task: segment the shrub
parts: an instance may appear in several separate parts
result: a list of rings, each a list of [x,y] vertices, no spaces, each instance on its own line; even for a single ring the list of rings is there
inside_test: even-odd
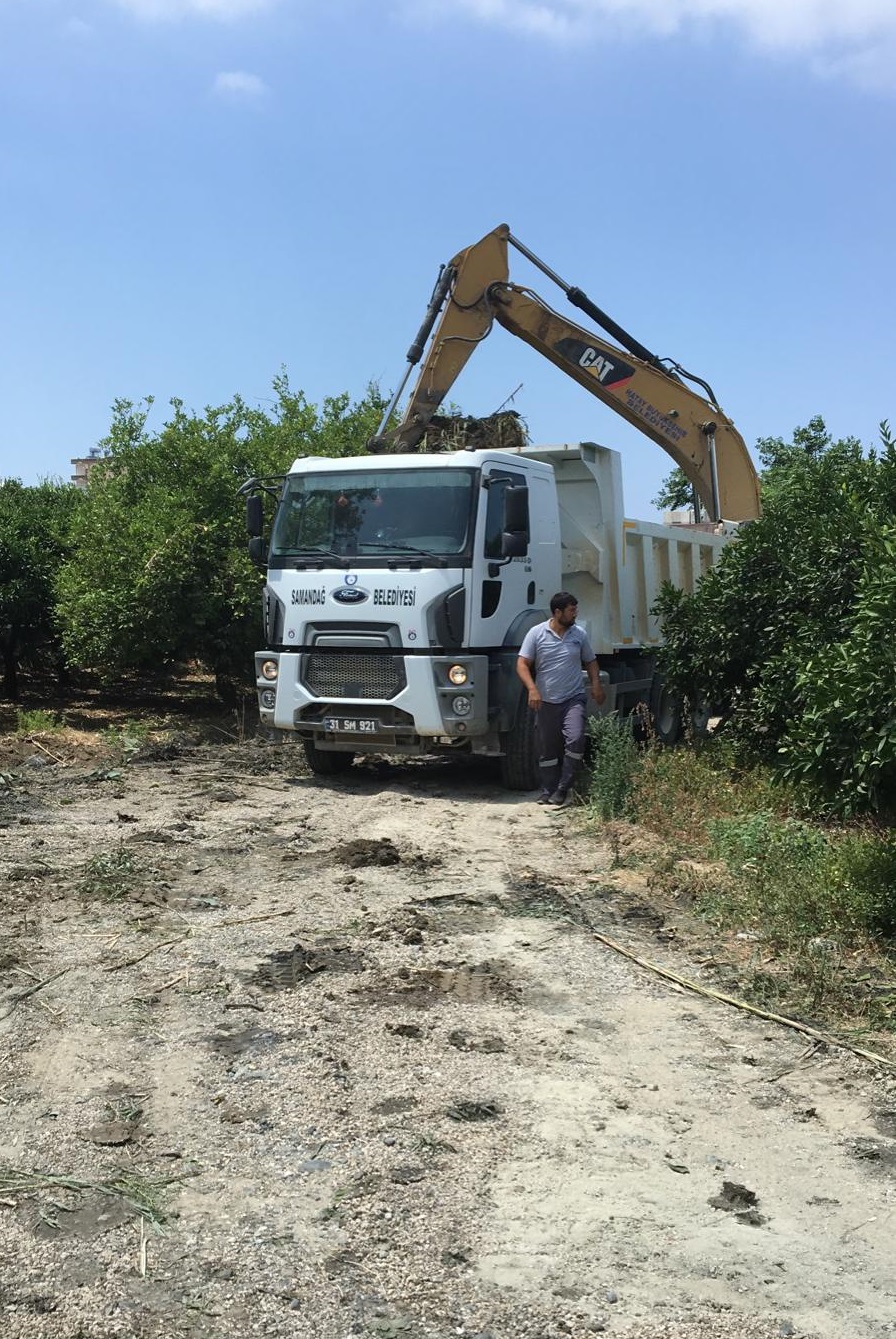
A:
[[[676,853],[701,858],[707,855],[711,842],[709,825],[714,818],[732,817],[757,808],[779,809],[786,814],[791,798],[782,788],[775,789],[770,769],[756,764],[744,766],[735,747],[728,739],[712,737],[696,747],[646,749],[633,779],[630,808],[633,817],[656,833]]]
[[[639,764],[639,753],[631,717],[619,717],[616,713],[592,718],[589,722],[589,731],[594,752],[589,785],[588,800],[593,812],[602,819],[620,817],[626,810],[633,790],[634,780]]]
[[[654,610],[663,618],[666,640],[660,660],[669,684],[681,695],[712,703],[726,718],[726,728],[743,750],[773,766],[831,814],[847,815],[896,806],[896,656],[890,631],[896,614],[896,444],[886,424],[881,425],[881,449],[866,454],[857,440],[831,442],[820,419],[794,435],[793,445],[766,441],[762,456],[770,464],[763,478],[764,514],[728,546],[691,596],[666,586]]]
[[[64,727],[63,722],[51,711],[36,709],[31,710],[17,710],[16,715],[16,733],[22,735],[61,731]]]

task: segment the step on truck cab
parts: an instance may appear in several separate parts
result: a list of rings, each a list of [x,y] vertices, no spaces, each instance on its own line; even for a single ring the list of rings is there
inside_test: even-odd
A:
[[[500,758],[503,781],[514,790],[537,785],[533,719],[515,669],[519,646],[528,628],[549,617],[550,597],[561,588],[571,589],[610,690],[604,711],[658,699],[654,652],[662,636],[650,609],[664,579],[690,590],[726,542],[727,534],[624,520],[619,453],[593,443],[557,447],[297,459],[282,482],[268,542],[263,537],[262,481],[253,481],[247,507],[250,553],[268,569],[263,601],[265,649],[255,655],[261,724],[301,737],[312,771],[325,775],[344,771],[361,752],[412,754],[459,751]]]

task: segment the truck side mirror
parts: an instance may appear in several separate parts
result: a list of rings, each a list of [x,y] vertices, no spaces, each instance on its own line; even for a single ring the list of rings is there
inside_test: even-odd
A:
[[[255,494],[247,498],[246,505],[246,531],[248,536],[254,538],[262,536],[264,525],[263,501],[260,495]]]
[[[526,485],[505,488],[503,494],[503,530],[508,532],[524,534],[527,544],[529,539],[529,490]]]
[[[529,491],[527,486],[507,487],[503,493],[503,522],[501,544],[502,558],[507,559],[524,556],[528,553],[529,539]]]
[[[528,549],[527,537],[521,531],[511,532],[505,531],[502,535],[501,544],[501,550],[502,558],[507,559],[526,556]]]
[[[260,536],[253,536],[249,539],[248,548],[248,552],[250,560],[255,566],[262,567],[266,565],[268,554],[268,546],[264,539]]]

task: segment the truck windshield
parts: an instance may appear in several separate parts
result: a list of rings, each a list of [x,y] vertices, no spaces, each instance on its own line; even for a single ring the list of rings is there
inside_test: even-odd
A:
[[[424,469],[353,471],[296,475],[286,479],[271,538],[270,560],[345,564],[345,560],[369,560],[372,566],[393,559],[445,565],[445,558],[466,553],[472,521],[473,472],[465,469]]]

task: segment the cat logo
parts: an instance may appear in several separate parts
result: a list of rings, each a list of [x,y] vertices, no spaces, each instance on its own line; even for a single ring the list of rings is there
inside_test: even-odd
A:
[[[614,370],[615,364],[603,355],[593,348],[589,347],[582,354],[579,360],[579,365],[584,368],[592,369],[601,382]]]
[[[567,362],[585,370],[604,386],[617,388],[634,377],[634,368],[618,356],[612,357],[606,352],[581,340],[573,338],[565,338],[558,341],[553,347]]]

